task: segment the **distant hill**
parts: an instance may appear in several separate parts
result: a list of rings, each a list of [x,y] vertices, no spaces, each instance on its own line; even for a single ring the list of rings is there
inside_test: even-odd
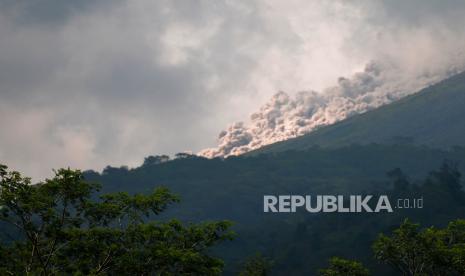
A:
[[[103,192],[125,191],[130,193],[151,191],[155,186],[163,185],[180,196],[181,202],[170,207],[159,220],[174,217],[186,221],[199,221],[225,219],[234,221],[234,229],[238,235],[236,239],[217,249],[217,254],[226,260],[226,275],[237,275],[237,269],[246,257],[261,252],[275,261],[272,275],[316,275],[316,271],[324,265],[329,257],[336,255],[361,260],[380,276],[395,275],[390,271],[384,271],[373,261],[370,245],[379,232],[386,232],[395,227],[406,217],[427,225],[442,225],[446,222],[465,215],[465,204],[461,207],[454,203],[452,198],[443,192],[415,190],[404,198],[425,197],[425,209],[417,210],[402,209],[393,214],[352,215],[348,214],[277,214],[263,213],[263,195],[324,195],[389,193],[393,183],[386,176],[386,172],[398,167],[402,169],[413,183],[412,189],[417,189],[419,181],[428,175],[429,171],[439,168],[443,160],[458,161],[460,173],[465,173],[465,148],[455,148],[451,150],[434,149],[410,145],[379,145],[373,144],[333,148],[312,147],[306,150],[280,152],[253,156],[235,156],[224,159],[218,158],[210,159],[188,155],[169,161],[157,157],[147,158],[142,166],[135,169],[108,167],[101,173],[90,171],[85,173],[85,179],[103,184]]]
[[[453,175],[465,174],[465,88],[465,74],[460,74],[397,102],[318,130],[305,136],[265,147],[254,154],[211,159],[185,154],[179,155],[174,161],[165,156],[152,156],[146,158],[143,165],[134,169],[108,167],[101,173],[86,171],[85,179],[103,184],[102,192],[114,192],[125,191],[131,193],[151,191],[155,186],[163,185],[180,196],[181,202],[169,208],[159,220],[172,217],[191,222],[224,219],[233,221],[238,237],[214,251],[226,261],[225,275],[235,275],[244,259],[260,252],[274,261],[272,275],[316,275],[317,270],[325,265],[331,255],[361,260],[377,275],[384,276],[400,275],[374,261],[370,246],[380,232],[388,233],[407,217],[426,226],[440,226],[453,219],[465,217],[465,195],[449,188],[456,184],[441,166],[444,159],[457,163],[458,173]],[[396,199],[411,200],[423,198],[425,208],[413,209],[398,208],[394,213],[382,214],[375,213],[363,214],[333,213],[311,214],[303,212],[275,214],[263,212],[263,195],[345,195],[388,194],[395,204]],[[400,168],[407,176],[408,185],[396,186],[394,168]],[[462,146],[449,149],[453,144]],[[269,154],[256,154],[262,151]]]
[[[326,126],[303,136],[269,145],[247,154],[252,154],[292,150],[303,150],[316,145],[324,147],[338,147],[353,144],[368,144],[372,143],[391,144],[402,144],[409,143],[440,148],[448,148],[452,146],[465,146],[465,93],[465,71],[420,91],[412,95],[395,102],[365,113],[357,115],[332,125]]]

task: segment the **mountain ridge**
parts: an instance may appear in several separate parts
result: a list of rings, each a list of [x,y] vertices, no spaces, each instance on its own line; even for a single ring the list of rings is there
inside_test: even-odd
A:
[[[385,144],[412,143],[440,148],[446,148],[454,146],[465,146],[465,121],[461,120],[465,114],[465,72],[462,72],[419,91],[397,101],[366,112],[362,114],[358,114],[334,124],[325,126],[305,135],[268,145],[246,154],[251,155],[290,150],[304,150],[313,146],[330,147],[339,147],[354,144],[363,144],[378,143]]]

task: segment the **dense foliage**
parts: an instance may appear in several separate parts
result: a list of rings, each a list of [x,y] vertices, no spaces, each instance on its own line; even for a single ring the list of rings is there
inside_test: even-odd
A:
[[[366,276],[370,275],[369,271],[360,263],[356,261],[343,259],[337,257],[333,257],[330,261],[329,267],[324,269],[320,269],[320,276]]]
[[[419,231],[419,225],[406,220],[398,229],[394,230],[391,236],[381,234],[374,243],[373,250],[376,258],[382,262],[390,265],[396,269],[403,275],[465,275],[465,220],[458,220],[450,222],[448,226],[443,229],[439,229],[432,227],[425,229]]]
[[[247,259],[246,260],[243,265],[242,271],[239,272],[239,276],[266,276],[271,274],[272,267],[273,265],[272,261],[271,261],[264,257],[260,254],[255,254],[257,255],[252,256]]]
[[[81,171],[62,169],[57,171],[55,177],[31,186],[30,179],[22,177],[18,172],[8,171],[6,166],[0,165],[0,220],[16,228],[16,232],[5,233],[10,240],[3,238],[0,248],[0,275],[58,275],[71,273],[77,275],[216,275],[221,273],[223,265],[221,260],[210,255],[208,249],[212,246],[232,236],[228,230],[230,223],[225,221],[185,225],[175,219],[165,222],[147,221],[151,215],[158,215],[170,204],[179,200],[165,188],[157,188],[151,193],[130,195],[123,192],[96,196],[98,186],[84,181]],[[2,230],[9,229],[3,223]]]
[[[399,228],[394,230],[391,236],[380,234],[373,244],[373,249],[375,258],[382,263],[387,264],[396,269],[401,275],[408,276],[444,275],[453,276],[465,275],[465,220],[456,220],[449,223],[447,227],[443,229],[439,229],[432,227],[420,230],[419,224],[415,224],[406,219]],[[371,274],[360,262],[334,257],[330,261],[329,267],[320,270],[320,275],[325,276],[367,276]]]
[[[370,248],[380,232],[388,233],[397,227],[407,217],[425,226],[445,227],[449,221],[464,217],[465,211],[460,173],[465,173],[465,149],[459,147],[449,150],[440,150],[410,145],[373,145],[364,146],[354,145],[338,149],[312,148],[306,151],[292,151],[266,155],[210,159],[184,155],[168,162],[167,157],[148,158],[141,167],[131,169],[108,167],[101,173],[85,172],[86,177],[103,184],[102,188],[105,192],[128,191],[143,193],[151,190],[153,183],[161,183],[180,196],[182,201],[163,213],[162,217],[176,217],[182,220],[194,222],[209,220],[227,219],[234,221],[234,231],[238,234],[234,241],[216,248],[215,252],[225,260],[225,275],[235,275],[243,269],[244,256],[254,255],[257,251],[273,261],[272,275],[315,275],[325,262],[333,256],[359,260],[377,275],[396,275],[395,270],[376,261]],[[368,213],[361,214],[343,213],[310,214],[305,212],[288,214],[263,213],[263,194],[281,195],[290,194],[304,195],[327,194],[387,194],[394,202],[397,198],[424,199],[424,209],[395,209],[394,214]],[[458,162],[442,162],[445,160],[453,160]]]
[[[431,238],[424,233],[434,233],[434,237],[446,236],[448,221],[465,217],[465,197],[460,173],[465,172],[465,149],[457,148],[447,151],[407,145],[354,145],[349,147],[336,149],[313,148],[303,152],[285,152],[276,154],[222,159],[209,159],[183,154],[172,160],[165,156],[154,156],[146,158],[143,165],[135,169],[108,167],[101,173],[60,170],[55,177],[37,185],[29,185],[29,180],[2,167],[2,205],[2,219],[21,218],[9,204],[14,203],[21,207],[27,223],[23,227],[21,219],[13,221],[26,230],[14,231],[2,224],[2,230],[9,230],[2,238],[1,259],[6,268],[18,274],[22,263],[25,270],[52,273],[59,271],[80,271],[84,274],[97,273],[100,267],[103,273],[116,274],[143,274],[146,270],[162,274],[219,274],[223,263],[217,256],[225,261],[224,275],[316,275],[324,264],[334,256],[326,270],[320,273],[366,275],[362,264],[376,275],[399,275],[402,268],[394,265],[393,256],[411,256],[395,244],[398,240],[420,249],[413,240],[402,240],[397,235],[398,224],[408,217],[422,225],[427,230],[409,227],[418,236],[434,245],[441,254],[455,257],[447,260],[447,273],[454,275],[463,263],[461,245],[451,243],[448,239]],[[424,209],[395,209],[394,213],[337,213],[311,214],[303,212],[281,214],[263,213],[263,194],[287,194],[359,194],[388,195],[395,205],[395,199],[423,199]],[[227,231],[228,223],[223,222],[203,224],[199,221],[214,221],[222,218],[234,221],[234,230],[238,235],[231,243],[216,243],[230,236]],[[179,200],[163,188],[154,189],[153,183],[160,183],[181,197],[181,201],[165,210],[168,205]],[[94,193],[98,187],[82,179],[102,183],[102,194]],[[40,259],[51,258],[48,267],[44,267]],[[380,250],[371,251],[374,240]],[[64,210],[65,220],[61,222],[61,215]],[[169,219],[175,217],[186,223]],[[428,254],[420,258],[431,258]]]

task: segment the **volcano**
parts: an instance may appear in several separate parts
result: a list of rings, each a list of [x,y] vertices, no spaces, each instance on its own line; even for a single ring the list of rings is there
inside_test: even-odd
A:
[[[465,71],[395,102],[349,118],[334,124],[322,127],[308,134],[295,138],[272,144],[247,154],[267,153],[290,150],[303,150],[317,146],[328,148],[341,147],[356,144],[362,145],[371,144],[408,144],[423,145],[434,148],[447,149],[456,146],[465,147]]]

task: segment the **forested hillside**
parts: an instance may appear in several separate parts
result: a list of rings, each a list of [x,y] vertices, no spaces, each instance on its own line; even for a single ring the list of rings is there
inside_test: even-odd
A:
[[[164,218],[175,217],[187,221],[195,221],[225,219],[233,221],[237,237],[234,241],[222,245],[215,253],[225,259],[227,274],[236,271],[246,256],[261,252],[274,261],[274,271],[279,275],[290,273],[313,273],[332,256],[352,257],[364,261],[369,267],[384,271],[389,275],[389,271],[379,266],[372,258],[370,247],[379,232],[385,232],[397,227],[406,216],[425,225],[442,225],[465,214],[463,202],[447,189],[448,178],[443,179],[437,174],[429,174],[434,170],[438,171],[445,159],[451,168],[457,166],[457,171],[465,172],[465,149],[457,147],[448,151],[408,145],[380,145],[372,144],[363,146],[357,145],[334,149],[313,147],[305,151],[290,151],[258,156],[208,159],[182,154],[173,160],[157,156],[148,157],[142,166],[133,169],[108,167],[101,173],[89,171],[85,173],[86,179],[102,183],[104,192],[127,191],[132,193],[150,191],[153,187],[163,185],[180,196],[181,202],[166,212]],[[319,214],[299,213],[287,214],[263,213],[263,194],[281,195],[292,194],[386,194],[413,198],[424,197],[424,209],[397,210],[393,213],[351,214]],[[406,188],[400,188],[398,179],[405,178]]]

